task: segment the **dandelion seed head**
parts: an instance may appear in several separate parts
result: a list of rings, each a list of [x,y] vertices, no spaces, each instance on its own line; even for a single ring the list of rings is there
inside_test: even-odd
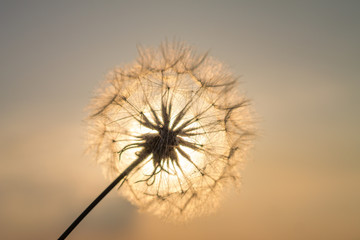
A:
[[[91,114],[89,118],[89,148],[99,163],[103,165],[107,176],[114,179],[139,157],[144,159],[137,167],[130,172],[122,183],[120,192],[141,210],[154,213],[170,220],[183,221],[201,215],[207,214],[215,210],[222,195],[223,187],[239,181],[238,163],[243,162],[246,151],[250,145],[254,131],[253,121],[250,113],[249,100],[240,93],[237,78],[222,64],[206,54],[198,54],[190,47],[183,43],[175,42],[171,43],[165,42],[158,48],[138,48],[139,56],[136,62],[126,67],[119,67],[112,71],[91,104]]]

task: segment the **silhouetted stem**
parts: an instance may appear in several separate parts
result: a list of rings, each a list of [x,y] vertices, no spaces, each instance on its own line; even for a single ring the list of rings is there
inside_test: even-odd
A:
[[[109,192],[125,177],[139,164],[144,160],[146,156],[143,154],[141,155],[140,155],[136,161],[135,161],[129,166],[100,194],[76,219],[66,230],[58,239],[58,240],[62,240],[66,238],[72,231],[86,216]]]

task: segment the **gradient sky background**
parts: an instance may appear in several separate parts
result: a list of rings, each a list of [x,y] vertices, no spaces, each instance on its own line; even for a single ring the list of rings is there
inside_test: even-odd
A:
[[[133,61],[137,56],[136,45],[157,46],[166,38],[178,37],[202,51],[210,50],[210,54],[229,65],[237,75],[242,75],[242,87],[253,101],[258,115],[262,136],[258,140],[243,175],[241,193],[229,193],[216,214],[195,220],[184,226],[165,224],[156,217],[140,213],[114,191],[78,226],[68,239],[240,239],[244,240],[293,239],[360,239],[360,107],[360,1],[184,1],[0,1],[0,239],[56,239],[74,219],[108,184],[102,175],[101,168],[84,155],[84,110],[98,85],[112,68]]]

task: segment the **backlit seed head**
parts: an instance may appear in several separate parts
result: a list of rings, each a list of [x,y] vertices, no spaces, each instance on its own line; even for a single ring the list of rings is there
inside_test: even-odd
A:
[[[136,62],[129,66],[112,71],[91,105],[91,115],[89,119],[89,148],[95,155],[97,161],[103,165],[107,175],[112,178],[116,177],[140,156],[145,158],[122,182],[121,193],[142,210],[151,212],[171,220],[186,220],[193,217],[209,213],[216,209],[224,186],[239,181],[238,165],[243,161],[244,155],[252,140],[254,131],[253,123],[249,109],[249,101],[240,92],[237,78],[219,62],[207,56],[207,54],[199,55],[190,47],[181,43],[169,43],[165,42],[159,48],[139,49],[139,56]]]

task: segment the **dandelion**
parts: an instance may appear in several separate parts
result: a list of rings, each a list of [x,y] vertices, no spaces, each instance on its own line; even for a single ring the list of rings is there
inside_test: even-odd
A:
[[[238,80],[224,65],[205,54],[199,55],[190,47],[182,43],[175,42],[171,43],[165,42],[158,48],[139,49],[139,56],[136,62],[129,66],[116,69],[110,73],[106,81],[91,104],[91,114],[89,118],[89,150],[94,154],[97,161],[102,165],[108,178],[115,179],[103,194],[99,201],[114,187],[120,183],[120,193],[141,210],[153,213],[169,220],[184,221],[197,216],[208,214],[216,209],[221,198],[224,187],[240,181],[238,168],[251,142],[254,131],[249,106],[249,100],[240,93]]]

